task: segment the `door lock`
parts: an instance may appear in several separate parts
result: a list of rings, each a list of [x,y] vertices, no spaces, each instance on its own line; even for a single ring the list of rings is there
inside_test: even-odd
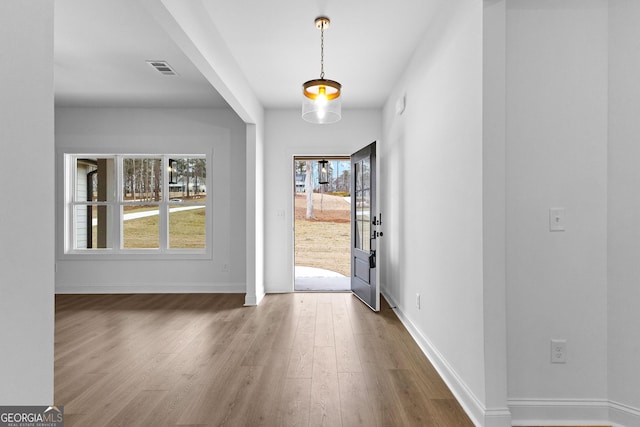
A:
[[[376,252],[375,250],[371,250],[370,252],[369,259],[369,268],[375,268],[376,266]]]
[[[383,232],[380,232],[376,231],[374,227],[377,227],[375,226],[380,226],[382,222],[382,214],[380,213],[378,217],[374,216],[371,222],[373,226],[372,228],[371,235],[371,239],[375,239],[378,237],[383,237]]]

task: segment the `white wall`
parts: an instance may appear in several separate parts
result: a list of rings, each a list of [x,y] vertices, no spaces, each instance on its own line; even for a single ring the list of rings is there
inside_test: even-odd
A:
[[[348,155],[376,140],[380,142],[381,130],[381,111],[373,109],[369,110],[344,110],[341,122],[329,125],[313,125],[302,120],[300,110],[267,110],[265,117],[264,188],[264,208],[265,288],[266,292],[293,292],[293,192],[295,187],[293,173],[293,157],[297,155]],[[284,217],[278,215],[279,210],[284,212]]]
[[[506,320],[506,111],[506,0],[484,0],[483,6],[483,250],[485,374],[485,426],[500,427],[511,427],[511,414],[507,407],[507,343]]]
[[[640,425],[640,365],[640,272],[638,258],[640,251],[640,192],[637,187],[640,180],[640,121],[637,116],[640,111],[640,56],[638,48],[640,37],[640,2],[632,0],[611,0],[609,14],[609,103],[609,187],[608,248],[609,262],[608,305],[608,380],[609,397],[613,404],[612,421],[625,425]]]
[[[507,171],[507,283],[508,375],[509,402],[515,424],[537,425],[531,421],[588,424],[607,419],[607,203],[607,49],[608,29],[606,0],[509,0],[507,4]],[[567,339],[567,364],[550,364],[550,339]],[[566,232],[549,232],[549,211],[550,207],[564,207],[566,211]]]
[[[382,210],[385,216],[383,247],[384,251],[382,284],[385,294],[397,305],[400,316],[478,425],[485,417],[485,382],[483,298],[483,169],[482,100],[483,3],[473,0],[446,3],[429,24],[423,39],[385,106],[383,122],[383,147],[380,153],[382,164]],[[406,109],[402,115],[395,114],[396,101],[406,93]],[[421,293],[421,309],[416,308],[416,293]]]
[[[209,217],[213,244],[212,259],[174,260],[98,259],[81,259],[77,256],[66,256],[63,252],[62,237],[57,238],[57,254],[56,291],[64,292],[245,292],[245,161],[246,143],[244,123],[230,109],[214,109],[56,108],[56,161],[58,236],[62,236],[63,182],[62,169],[62,155],[65,150],[84,152],[94,151],[148,153],[161,152],[192,153],[213,152],[212,163],[207,168],[213,182],[208,187],[208,197],[212,199],[212,213]],[[229,265],[229,272],[222,271],[225,264]]]
[[[246,124],[246,131],[246,256],[246,286],[245,305],[250,306],[258,305],[265,295],[265,285],[264,234],[265,230],[264,207],[265,198],[263,177],[265,168],[264,161],[265,150],[264,121],[264,114],[260,114],[256,124]]]
[[[53,129],[54,122],[53,97],[53,3],[36,0],[12,0],[0,2],[0,90],[3,98],[0,107],[0,145],[2,149],[2,174],[5,187],[5,200],[0,206],[0,319],[0,405],[53,405],[53,336],[54,282],[53,278],[54,244],[54,190],[53,179],[54,152]]]

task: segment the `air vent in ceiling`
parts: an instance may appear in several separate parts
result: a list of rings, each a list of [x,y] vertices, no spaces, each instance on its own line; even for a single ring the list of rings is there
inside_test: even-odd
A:
[[[160,73],[164,75],[168,75],[172,76],[177,74],[173,68],[165,61],[148,60],[146,62]]]

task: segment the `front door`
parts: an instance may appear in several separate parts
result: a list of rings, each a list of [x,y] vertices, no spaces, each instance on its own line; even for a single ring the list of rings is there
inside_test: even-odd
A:
[[[374,311],[379,311],[380,306],[379,285],[377,278],[377,241],[379,234],[376,228],[380,223],[379,214],[376,218],[377,207],[376,202],[376,142],[373,143],[355,153],[351,157],[352,182],[351,187],[352,218],[351,223],[352,228],[351,263],[351,291]]]

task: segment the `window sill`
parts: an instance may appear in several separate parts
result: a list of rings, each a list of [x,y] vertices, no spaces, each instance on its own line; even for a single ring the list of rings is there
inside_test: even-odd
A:
[[[212,255],[209,251],[193,250],[158,251],[148,250],[113,251],[109,249],[104,250],[80,251],[69,251],[58,258],[62,261],[79,260],[104,261],[123,260],[138,261],[142,260],[149,261],[182,260],[212,260]]]

